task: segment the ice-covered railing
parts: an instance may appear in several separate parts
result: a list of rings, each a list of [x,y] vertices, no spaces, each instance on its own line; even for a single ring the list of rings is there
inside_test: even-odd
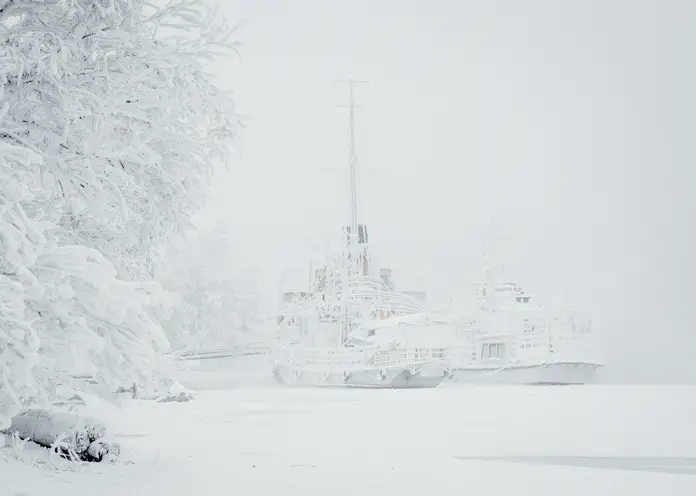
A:
[[[365,277],[350,279],[348,287],[348,302],[353,310],[358,310],[365,316],[369,316],[381,311],[388,315],[425,312],[426,309],[422,302],[410,296],[390,291],[382,282]],[[302,314],[306,311],[321,308],[330,313],[334,306],[340,308],[340,303],[344,297],[342,283],[335,286],[330,287],[323,291],[311,293],[305,298],[299,299],[285,307],[282,312],[283,318]]]
[[[352,282],[351,287],[350,298],[352,302],[367,304],[372,312],[382,311],[393,314],[414,313],[426,312],[426,309],[422,302],[410,296],[390,291],[381,282],[378,282],[365,278]]]
[[[372,366],[380,368],[408,364],[419,364],[445,360],[445,351],[441,349],[421,349],[389,350],[379,349],[375,347],[345,348],[331,349],[293,346],[278,349],[276,359],[290,365],[306,367],[315,366],[321,368],[344,368],[348,366],[355,366],[359,367]]]
[[[373,365],[380,368],[408,364],[419,364],[435,362],[444,360],[445,356],[444,350],[436,349],[408,349],[404,350],[401,349],[397,350],[380,350],[374,355]]]
[[[204,359],[223,358],[239,356],[256,355],[264,355],[270,353],[270,346],[264,342],[253,342],[240,345],[210,348],[191,349],[176,351],[170,353],[173,357],[179,360],[195,360]]]
[[[321,348],[316,348],[301,346],[291,346],[289,347],[281,347],[276,350],[275,359],[281,361],[290,365],[299,366],[340,367],[351,365],[363,365],[369,362],[377,350],[375,347],[350,348],[337,348],[333,349]]]

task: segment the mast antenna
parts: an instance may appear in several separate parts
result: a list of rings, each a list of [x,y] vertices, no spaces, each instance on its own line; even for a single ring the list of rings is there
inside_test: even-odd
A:
[[[369,81],[350,78],[346,80],[336,80],[335,83],[344,83],[348,85],[348,104],[340,106],[349,108],[349,156],[350,178],[350,200],[351,204],[350,217],[350,226],[351,230],[349,238],[349,242],[352,244],[353,240],[358,234],[358,226],[357,187],[357,156],[355,148],[355,108],[360,106],[355,104],[354,89],[357,84],[366,83]]]

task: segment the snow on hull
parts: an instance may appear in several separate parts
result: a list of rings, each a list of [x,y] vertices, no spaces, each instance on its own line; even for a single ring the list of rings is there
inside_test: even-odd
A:
[[[594,382],[596,370],[601,366],[595,363],[583,362],[556,362],[549,363],[526,365],[508,365],[497,368],[492,367],[462,368],[455,369],[450,373],[456,382],[477,383],[532,384],[580,385]]]
[[[321,370],[282,364],[277,364],[274,368],[274,376],[277,382],[286,386],[305,387],[324,387],[329,386],[336,387],[404,389],[411,388],[435,388],[443,381],[444,375],[441,368],[427,365],[415,366],[398,366],[383,368],[370,368],[347,371],[339,370]]]

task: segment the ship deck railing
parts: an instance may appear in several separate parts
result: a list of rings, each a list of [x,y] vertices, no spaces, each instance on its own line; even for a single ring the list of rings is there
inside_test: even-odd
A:
[[[326,367],[365,366],[383,368],[405,365],[425,363],[442,360],[444,355],[441,350],[428,350],[424,349],[412,350],[382,350],[374,348],[342,348],[331,350],[319,348],[297,348],[293,349],[286,348],[279,350],[276,358],[294,366],[322,366]]]

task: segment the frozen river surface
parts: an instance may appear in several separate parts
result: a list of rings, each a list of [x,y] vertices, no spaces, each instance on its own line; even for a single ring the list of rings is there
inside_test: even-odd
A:
[[[696,495],[696,386],[629,386],[534,387],[480,386],[444,387],[430,390],[370,390],[302,389],[262,386],[200,392],[194,402],[178,404],[128,401],[122,409],[107,413],[113,432],[124,449],[122,460],[114,465],[94,464],[73,472],[57,472],[20,463],[7,456],[0,460],[0,495],[55,495],[131,496],[282,495],[327,496],[352,495],[565,495]]]

